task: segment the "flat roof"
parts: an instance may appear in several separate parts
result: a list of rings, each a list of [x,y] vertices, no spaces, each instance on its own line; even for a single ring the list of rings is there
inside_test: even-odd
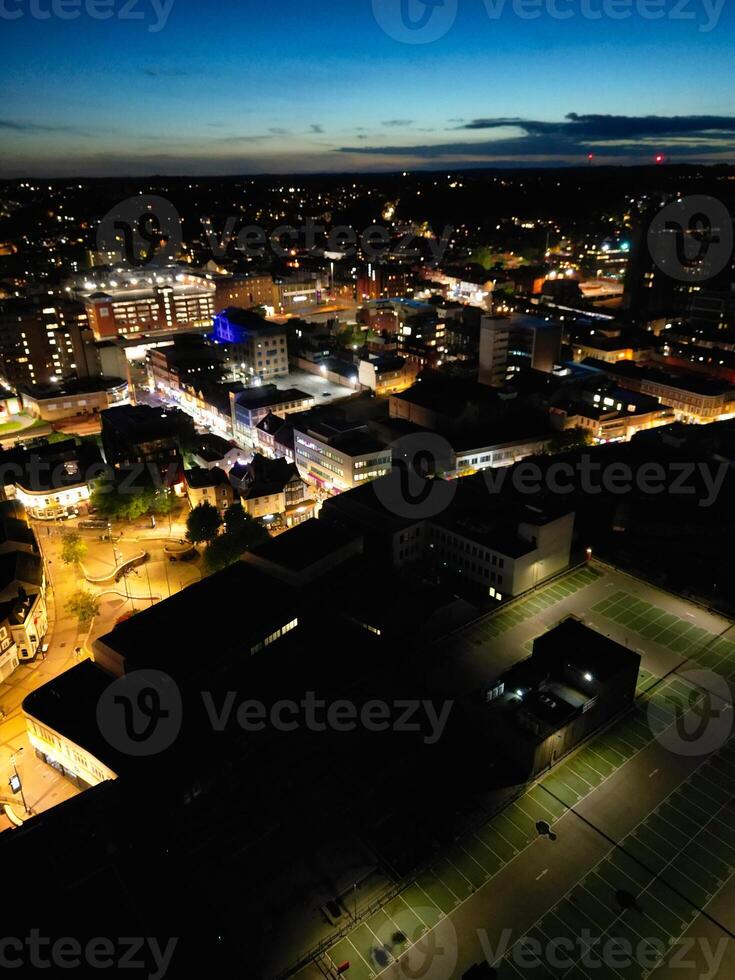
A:
[[[42,724],[47,726],[82,748],[86,749],[98,759],[112,768],[114,772],[119,772],[121,758],[101,733],[97,719],[97,707],[100,699],[115,678],[99,667],[92,660],[87,660],[62,673],[26,696],[22,704],[23,711]]]
[[[26,394],[37,401],[50,400],[60,397],[69,397],[109,391],[119,387],[127,386],[127,381],[121,378],[105,377],[95,377],[97,378],[69,379],[57,384],[25,384],[19,385],[19,393]]]
[[[293,571],[302,571],[336,551],[341,549],[358,539],[360,535],[338,528],[313,518],[273,538],[253,550],[254,555]]]
[[[273,580],[245,562],[239,562],[190,586],[169,598],[121,623],[98,641],[117,651],[127,662],[127,671],[151,665],[175,675],[217,670],[212,661],[234,658],[249,658],[251,645],[294,617],[296,595],[287,585]],[[237,610],[246,610],[246,615],[238,617]]]

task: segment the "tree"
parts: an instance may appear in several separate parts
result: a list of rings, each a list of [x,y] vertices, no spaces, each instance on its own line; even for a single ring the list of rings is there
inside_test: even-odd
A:
[[[124,479],[118,483],[113,477],[103,477],[93,485],[90,500],[92,508],[104,518],[110,520],[133,521],[154,511],[159,496],[167,494],[167,490],[158,490],[150,483],[139,484]]]
[[[66,565],[75,565],[79,564],[87,552],[87,546],[78,532],[65,532],[62,536],[62,545],[61,560]]]
[[[239,560],[243,553],[268,540],[269,534],[258,521],[254,519],[238,504],[233,504],[228,509],[225,516],[225,532],[212,541],[205,551],[204,560],[207,570],[212,573],[221,570]]]
[[[195,544],[214,541],[218,534],[222,521],[216,508],[210,504],[205,502],[199,505],[192,510],[187,519],[187,539]]]
[[[224,534],[219,536],[208,545],[204,554],[204,564],[209,573],[220,571],[238,561],[241,555],[236,539],[233,535]]]
[[[99,614],[99,600],[96,595],[85,589],[79,589],[72,594],[65,606],[66,610],[69,614],[78,616],[80,623],[84,623],[89,622]]]
[[[562,431],[555,436],[551,441],[547,450],[551,454],[561,453],[589,446],[593,443],[593,436],[587,429],[580,427],[574,427],[574,428]]]
[[[178,505],[175,493],[169,489],[165,489],[157,492],[152,502],[152,513],[158,517],[168,517],[169,521],[169,530],[171,530],[171,518]]]
[[[230,534],[238,531],[242,528],[249,516],[240,503],[234,503],[227,508],[224,517],[224,523],[225,533]]]

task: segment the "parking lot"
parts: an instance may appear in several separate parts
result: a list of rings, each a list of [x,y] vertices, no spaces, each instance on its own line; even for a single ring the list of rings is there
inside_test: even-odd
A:
[[[648,720],[652,714],[662,729],[676,721],[678,706],[695,704],[702,693],[691,684],[675,675],[644,694],[655,679],[646,672],[639,682],[640,697],[633,712],[555,768],[524,795],[513,802],[485,825],[461,838],[385,907],[362,923],[327,951],[327,961],[336,964],[351,962],[349,977],[358,980],[370,980],[381,973],[446,916],[458,911],[461,905],[539,838],[538,822],[546,823],[552,831],[557,822],[650,744],[655,736]]]
[[[498,972],[500,978],[563,976],[576,978],[602,976],[641,980],[667,960],[673,960],[677,942],[735,871],[735,777],[735,742],[731,741],[717,753],[705,759],[699,768],[626,836],[549,911],[507,954]],[[625,908],[621,902],[621,890],[636,898],[634,906]],[[627,949],[635,950],[635,956],[625,957]]]
[[[339,385],[320,375],[297,369],[293,369],[286,378],[278,379],[277,383],[279,388],[283,389],[292,387],[300,389],[313,397],[316,405],[327,405],[334,401],[353,396],[357,393],[353,388]]]
[[[637,925],[645,938],[665,937],[669,944],[702,918],[700,910],[722,890],[735,866],[735,837],[728,827],[732,822],[733,744],[691,762],[679,779],[680,758],[670,771],[648,760],[674,761],[660,736],[677,728],[680,718],[694,716],[710,695],[690,669],[703,665],[732,677],[735,653],[731,622],[605,566],[587,565],[459,632],[451,655],[466,661],[469,676],[487,677],[487,670],[529,654],[534,637],[571,613],[642,654],[635,709],[569,756],[505,809],[443,851],[378,912],[371,914],[324,952],[319,967],[323,974],[349,961],[349,977],[366,980],[397,970],[398,977],[424,939],[451,926],[450,936],[463,931],[471,936],[457,951],[464,959],[481,961],[483,950],[469,926],[482,908],[498,900],[493,881],[502,879],[511,899],[522,905],[524,896],[542,901],[529,886],[548,872],[528,871],[538,863],[539,821],[564,838],[567,857],[564,872],[579,879],[560,903],[557,896],[567,888],[551,891],[534,935],[539,941],[560,936],[576,942],[583,926],[625,935],[635,912],[622,914],[615,893],[627,889],[641,900],[642,917]],[[619,972],[586,971],[576,960],[563,971],[551,971],[547,965],[521,966],[521,976],[622,977],[639,979],[655,968],[633,963]],[[573,842],[575,822],[602,811],[604,818],[586,831],[597,841],[598,859],[588,866]],[[503,978],[519,975],[514,949],[499,968]],[[619,841],[612,831],[634,814],[636,819]],[[524,925],[507,916],[516,943],[519,928],[533,929],[533,919]],[[584,915],[575,919],[575,888],[579,887]],[[678,891],[658,911],[664,894],[673,887]],[[456,974],[438,972],[436,980],[448,980]],[[303,980],[319,974],[302,970]],[[657,787],[672,786],[657,798]],[[718,924],[710,926],[721,937]],[[731,697],[724,708],[731,712]]]

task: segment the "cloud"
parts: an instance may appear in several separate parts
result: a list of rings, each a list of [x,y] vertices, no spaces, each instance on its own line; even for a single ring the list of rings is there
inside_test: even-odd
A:
[[[149,77],[156,78],[188,77],[194,73],[184,69],[174,68],[153,68],[147,67],[143,69],[143,74]]]
[[[690,135],[719,132],[735,132],[735,117],[723,116],[679,116],[667,117],[650,115],[638,117],[597,114],[585,114],[569,113],[562,122],[544,122],[513,117],[481,118],[470,121],[458,128],[464,130],[482,130],[516,126],[529,135],[548,135],[565,136],[572,139],[639,138],[648,136],[663,137],[681,135]]]
[[[569,113],[562,121],[543,121],[512,117],[494,117],[474,119],[454,128],[454,132],[494,131],[491,137],[481,141],[462,140],[433,144],[342,147],[340,152],[441,160],[456,158],[463,161],[477,162],[502,158],[540,157],[573,159],[593,150],[601,157],[646,157],[661,149],[671,156],[702,158],[735,150],[735,116],[623,116]]]
[[[324,134],[324,129],[321,124],[311,124],[310,128],[310,132],[314,134]]]
[[[289,135],[289,130],[285,128],[277,127],[270,127],[268,131],[270,134],[277,135]]]
[[[87,131],[83,130],[75,126],[67,125],[58,125],[40,124],[25,120],[21,121],[4,119],[0,119],[0,130],[8,130],[13,132],[34,134],[51,133],[63,133],[87,136],[92,135]]]
[[[413,124],[414,120],[406,119],[395,119],[393,120],[383,121],[382,124],[385,127],[404,127],[409,126]]]

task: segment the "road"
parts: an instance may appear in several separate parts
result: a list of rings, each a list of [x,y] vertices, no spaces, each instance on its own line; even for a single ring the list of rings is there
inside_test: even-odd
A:
[[[534,789],[481,829],[460,839],[396,899],[333,946],[327,959],[302,969],[298,980],[315,980],[335,964],[352,963],[345,975],[356,979],[425,977],[435,980],[456,980],[476,962],[495,962],[500,979],[598,976],[639,980],[648,973],[636,962],[625,969],[527,969],[513,958],[529,933],[553,940],[574,934],[580,923],[600,915],[607,935],[634,928],[642,939],[657,938],[678,949],[681,937],[695,940],[686,977],[735,977],[735,878],[735,739],[707,734],[695,755],[668,744],[663,734],[677,728],[671,695],[699,686],[699,700],[714,688],[717,711],[710,717],[732,718],[732,685],[735,675],[732,622],[602,564],[585,571],[579,571],[463,630],[447,641],[454,693],[475,689],[513,662],[528,654],[531,640],[571,611],[602,632],[640,652],[643,662],[639,689],[646,692],[638,710],[553,769]],[[621,922],[614,891],[625,887],[647,898],[640,923]],[[652,973],[656,980],[685,975],[669,955]],[[706,956],[721,944],[724,958],[717,972],[707,974]],[[542,820],[552,824],[554,839],[537,835],[536,824]],[[612,898],[605,907],[595,896],[606,891]],[[699,719],[699,708],[692,706],[685,717]],[[697,847],[696,858],[687,857],[688,846]],[[719,684],[702,669],[719,674]],[[663,709],[667,710],[665,727],[659,723]],[[718,751],[728,755],[717,763]]]
[[[37,758],[27,736],[21,705],[28,694],[89,656],[89,644],[112,629],[117,619],[128,611],[148,608],[152,602],[178,592],[201,578],[201,559],[190,563],[171,563],[163,554],[168,540],[178,540],[186,534],[182,520],[172,523],[170,533],[167,521],[156,529],[128,524],[112,528],[115,547],[126,558],[145,549],[152,559],[120,583],[85,587],[100,595],[100,612],[91,625],[81,628],[77,618],[68,614],[64,608],[73,592],[84,585],[82,575],[73,571],[61,561],[62,533],[78,529],[78,521],[68,521],[60,525],[34,520],[33,525],[46,565],[49,627],[45,640],[49,647],[46,656],[28,664],[21,664],[0,686],[0,706],[6,714],[0,722],[0,797],[11,797],[8,785],[14,755],[28,805],[37,814],[79,793],[65,777]],[[113,544],[99,541],[100,531],[81,531],[89,550],[85,559],[96,571],[113,570]],[[11,830],[10,821],[0,813],[0,832]],[[14,810],[23,816],[23,808],[17,795]]]

